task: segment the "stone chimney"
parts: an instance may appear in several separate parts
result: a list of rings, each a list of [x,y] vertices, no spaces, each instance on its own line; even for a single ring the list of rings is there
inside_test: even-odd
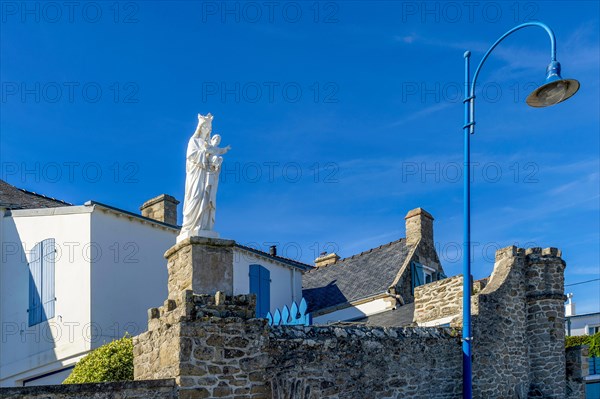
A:
[[[145,202],[140,208],[142,216],[172,225],[177,225],[177,205],[180,203],[174,197],[166,194],[162,194]]]
[[[317,267],[321,267],[336,263],[340,258],[336,253],[324,253],[316,259],[315,260],[315,266]]]
[[[433,216],[422,208],[417,208],[408,212],[405,218],[406,228],[406,243],[409,245],[414,245],[421,240],[433,245]]]

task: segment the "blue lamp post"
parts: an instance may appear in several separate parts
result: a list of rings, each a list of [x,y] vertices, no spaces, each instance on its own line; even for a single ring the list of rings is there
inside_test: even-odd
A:
[[[514,27],[499,38],[485,54],[474,73],[472,81],[470,79],[470,51],[464,52],[465,64],[465,90],[464,109],[465,123],[463,127],[464,133],[464,227],[463,260],[463,365],[463,398],[472,399],[472,347],[471,304],[470,298],[471,294],[470,207],[470,135],[474,134],[475,120],[474,110],[475,90],[475,85],[482,66],[493,50],[509,35],[521,29],[528,27],[541,27],[547,32],[550,38],[551,50],[551,60],[546,71],[547,75],[545,83],[532,92],[526,99],[527,104],[533,107],[544,107],[556,104],[567,99],[576,93],[580,85],[577,80],[569,79],[563,79],[560,74],[561,70],[560,64],[556,59],[556,44],[554,32],[545,24],[538,22],[529,22]]]

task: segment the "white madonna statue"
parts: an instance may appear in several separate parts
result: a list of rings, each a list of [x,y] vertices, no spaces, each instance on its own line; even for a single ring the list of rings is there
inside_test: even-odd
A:
[[[217,134],[211,137],[213,115],[209,114],[205,116],[198,114],[198,125],[188,144],[186,158],[186,171],[185,194],[183,206],[183,223],[181,231],[177,238],[177,242],[191,236],[197,236],[217,238],[218,234],[213,230],[215,221],[216,197],[219,177],[223,160],[222,155],[230,150],[230,146],[223,148],[219,147],[221,137]]]

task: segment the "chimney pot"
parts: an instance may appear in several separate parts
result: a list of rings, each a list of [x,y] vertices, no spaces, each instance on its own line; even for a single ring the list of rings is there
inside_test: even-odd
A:
[[[315,260],[315,266],[317,267],[321,267],[336,263],[340,258],[336,253],[332,253],[328,254],[324,252],[316,259]]]
[[[174,197],[166,194],[162,194],[145,202],[140,208],[142,216],[172,225],[177,225],[177,205],[180,203]]]
[[[269,251],[270,255],[273,256],[277,256],[277,249],[276,245],[271,245]]]

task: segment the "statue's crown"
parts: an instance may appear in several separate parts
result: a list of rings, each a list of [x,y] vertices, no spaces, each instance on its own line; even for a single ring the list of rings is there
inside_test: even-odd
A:
[[[209,113],[205,116],[198,114],[198,121],[203,124],[204,122],[211,121],[212,123],[213,116]]]

